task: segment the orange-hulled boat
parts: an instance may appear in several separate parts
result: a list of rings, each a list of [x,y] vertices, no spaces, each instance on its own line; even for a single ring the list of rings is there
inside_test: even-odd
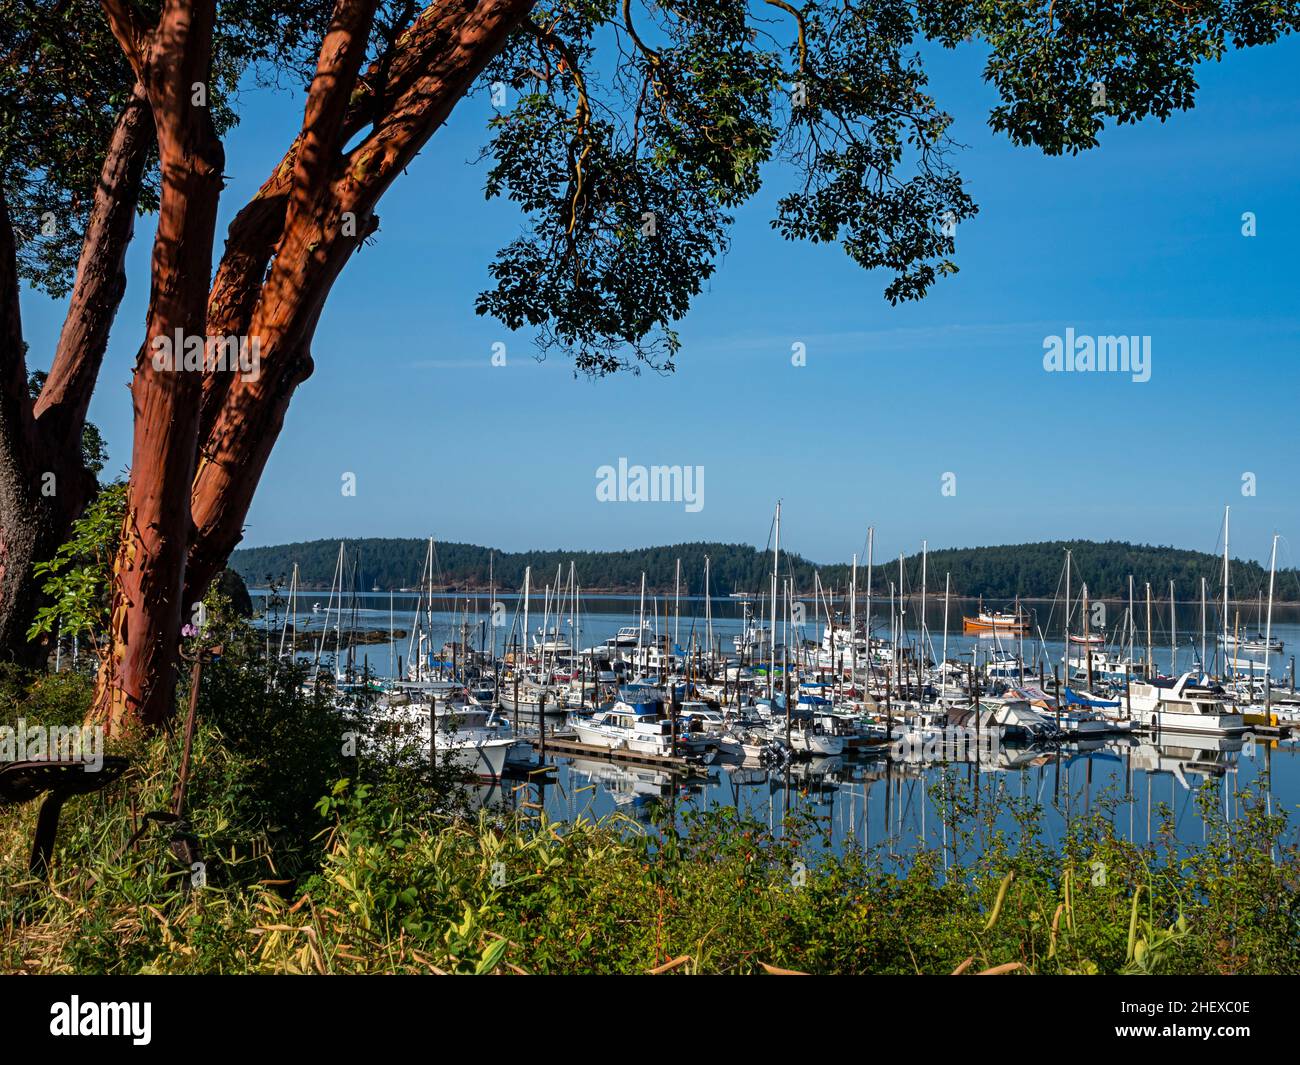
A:
[[[992,612],[981,610],[976,617],[963,617],[963,629],[965,633],[994,633],[1019,634],[1028,632],[1029,626],[1027,617],[1022,613],[1009,614],[997,611]]]

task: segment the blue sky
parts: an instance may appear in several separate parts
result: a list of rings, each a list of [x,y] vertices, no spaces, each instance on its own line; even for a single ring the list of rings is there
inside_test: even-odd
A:
[[[982,211],[957,234],[958,275],[939,282],[923,303],[891,307],[882,297],[886,277],[862,273],[839,249],[785,243],[767,225],[785,176],[775,168],[763,194],[740,212],[729,254],[681,328],[684,346],[675,375],[578,380],[563,360],[533,361],[530,340],[472,312],[494,251],[521,226],[511,204],[483,200],[484,168],[472,164],[491,105],[483,96],[466,101],[382,203],[379,238],[347,267],[326,308],[314,347],[316,374],[299,389],[247,522],[247,546],[324,537],[427,535],[518,550],[533,547],[615,548],[691,540],[766,542],[774,500],[784,499],[784,543],[817,561],[847,560],[874,524],[881,558],[902,550],[1061,538],[1122,539],[1215,550],[1224,503],[1232,503],[1234,555],[1264,558],[1272,531],[1300,537],[1293,408],[1300,383],[1300,310],[1293,259],[1300,240],[1293,186],[1300,169],[1300,102],[1293,85],[1300,43],[1293,39],[1203,68],[1198,109],[1169,120],[1106,130],[1100,148],[1076,158],[1048,158],[991,134],[985,122],[993,99],[974,46],[929,57],[933,91],[955,120],[959,168]],[[130,286],[91,411],[119,468],[130,456],[129,378],[145,310],[150,223],[143,219],[129,260]],[[228,146],[222,229],[282,154],[300,119],[300,95],[249,92]],[[1077,333],[1151,335],[1152,379],[1043,372],[1043,338],[1073,327]],[[704,466],[705,506],[695,514],[675,503],[598,503],[595,469],[619,461]],[[25,306],[33,366],[53,347],[63,309],[29,294]],[[1258,236],[1241,236],[1244,211],[1258,216]],[[493,343],[507,344],[507,366],[490,365]],[[806,344],[807,366],[791,366],[793,343]],[[1241,495],[1243,472],[1256,475],[1256,496]],[[343,473],[356,473],[356,496],[341,494]],[[944,473],[956,474],[956,495],[940,493]],[[1284,541],[1280,561],[1300,562],[1298,550]]]

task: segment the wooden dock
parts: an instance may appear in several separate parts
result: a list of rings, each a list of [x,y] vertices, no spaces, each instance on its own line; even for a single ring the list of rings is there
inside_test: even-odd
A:
[[[538,737],[528,738],[535,751],[566,755],[632,763],[683,773],[695,772],[702,767],[681,756],[667,756],[607,747],[580,742],[571,734],[548,734],[544,742]]]

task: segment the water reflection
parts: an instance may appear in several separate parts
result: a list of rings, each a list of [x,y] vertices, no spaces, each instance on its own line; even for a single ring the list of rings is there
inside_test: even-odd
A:
[[[728,805],[779,832],[788,816],[818,817],[832,851],[854,846],[874,848],[901,859],[919,848],[942,849],[945,861],[958,861],[981,848],[996,831],[1014,836],[1018,826],[999,800],[1010,798],[1038,805],[1044,843],[1059,844],[1074,819],[1099,813],[1112,823],[1116,834],[1139,844],[1157,843],[1166,817],[1179,847],[1204,842],[1211,818],[1233,823],[1242,813],[1241,791],[1253,790],[1271,812],[1293,809],[1300,796],[1294,741],[1165,734],[1159,741],[1129,736],[1073,741],[1052,748],[1003,746],[992,752],[973,749],[968,760],[938,764],[884,756],[840,756],[792,762],[777,768],[755,765],[717,765],[685,774],[598,758],[555,758],[553,772],[476,788],[479,804],[502,810],[545,808],[548,817],[561,820],[621,813],[646,824],[679,824],[686,812]],[[954,839],[949,824],[958,804],[977,814],[980,806],[997,814],[966,840]],[[1222,785],[1213,805],[1196,801],[1206,783]]]

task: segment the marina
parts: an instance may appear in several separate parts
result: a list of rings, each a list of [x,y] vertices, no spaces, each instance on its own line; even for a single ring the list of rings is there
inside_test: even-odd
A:
[[[1198,836],[1191,800],[1204,782],[1218,783],[1227,813],[1239,788],[1266,789],[1270,801],[1300,799],[1294,755],[1300,718],[1294,659],[1277,651],[1300,640],[1300,606],[1256,602],[1263,624],[1258,639],[1225,640],[1241,619],[1225,549],[1224,590],[1212,606],[1203,580],[1198,600],[1155,599],[1150,585],[1128,581],[1129,599],[1110,603],[1110,630],[1092,623],[1103,614],[1067,549],[1056,598],[998,603],[955,598],[946,574],[941,595],[930,590],[924,550],[919,575],[899,561],[883,582],[869,544],[865,566],[853,565],[848,586],[796,590],[779,552],[779,513],[774,522],[767,584],[750,593],[708,594],[707,564],[692,593],[677,564],[672,590],[648,589],[644,573],[638,594],[584,593],[573,563],[538,581],[529,567],[516,591],[448,592],[436,587],[436,545],[430,540],[423,575],[400,594],[350,587],[347,546],[340,545],[334,585],[325,593],[253,589],[268,641],[311,668],[313,683],[334,684],[342,706],[357,708],[370,720],[411,723],[414,748],[464,774],[476,805],[506,811],[525,801],[556,819],[621,812],[649,820],[684,809],[733,806],[778,827],[791,809],[811,804],[833,822],[833,846],[884,841],[900,852],[936,843],[932,832],[946,820],[934,790],[954,772],[994,793],[1030,798],[1063,831],[1073,811],[1116,802],[1135,827],[1168,806],[1181,839]]]

